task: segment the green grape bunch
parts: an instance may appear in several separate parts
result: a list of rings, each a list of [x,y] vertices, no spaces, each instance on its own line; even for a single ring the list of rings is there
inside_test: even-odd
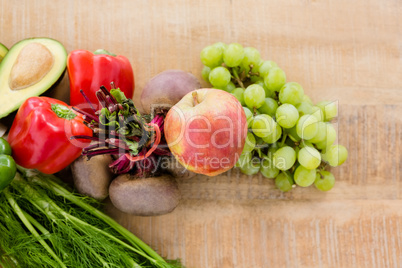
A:
[[[337,133],[331,121],[337,117],[338,109],[336,102],[324,101],[314,104],[301,85],[296,82],[288,82],[285,73],[274,61],[261,59],[259,51],[252,47],[245,47],[237,43],[227,44],[220,42],[204,47],[201,52],[200,57],[203,64],[202,75],[203,79],[214,87],[228,92],[235,96],[242,105],[246,116],[249,129],[244,147],[236,166],[243,173],[247,175],[254,175],[261,173],[264,177],[275,180],[276,187],[284,193],[296,187],[307,187],[313,185],[319,190],[327,191],[333,188],[335,183],[335,176],[327,168],[341,165],[348,159],[348,151],[343,145],[335,144]]]

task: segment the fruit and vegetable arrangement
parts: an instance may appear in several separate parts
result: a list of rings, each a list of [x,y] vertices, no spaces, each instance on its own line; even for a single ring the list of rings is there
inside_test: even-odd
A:
[[[177,178],[186,179],[197,175],[216,176],[234,168],[247,175],[261,174],[274,181],[280,191],[286,192],[297,186],[306,187],[314,184],[318,190],[327,191],[334,187],[335,179],[327,168],[341,165],[347,158],[347,150],[344,146],[335,144],[336,131],[331,121],[337,118],[337,104],[327,101],[314,104],[297,82],[286,82],[285,72],[273,61],[263,61],[257,49],[236,44],[216,43],[201,50],[201,62],[205,65],[201,75],[212,87],[203,89],[195,75],[181,70],[167,70],[150,79],[142,90],[140,104],[132,100],[135,88],[134,73],[129,59],[102,49],[93,53],[82,49],[67,52],[60,42],[47,38],[31,38],[19,42],[9,49],[0,44],[0,117],[12,118],[12,123],[4,139],[0,137],[0,264],[4,267],[180,267],[180,261],[165,260],[132,233],[102,212],[102,201],[108,198],[115,207],[125,213],[142,216],[155,216],[171,212],[179,205],[181,196]],[[70,103],[41,95],[59,82],[67,69],[70,85]],[[70,169],[73,183],[65,181],[57,174]]]

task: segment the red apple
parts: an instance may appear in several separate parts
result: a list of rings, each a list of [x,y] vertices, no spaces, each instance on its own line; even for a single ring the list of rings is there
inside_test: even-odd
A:
[[[164,126],[165,137],[171,151],[178,161],[187,169],[196,173],[214,176],[224,172],[232,168],[237,161],[242,151],[247,133],[247,125],[245,113],[240,102],[231,94],[219,89],[213,89],[205,88],[193,91],[187,94],[175,105],[170,109],[165,119]]]

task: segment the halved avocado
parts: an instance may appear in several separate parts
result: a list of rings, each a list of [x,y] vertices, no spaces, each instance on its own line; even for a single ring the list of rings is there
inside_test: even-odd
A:
[[[0,119],[15,111],[28,98],[34,96],[38,96],[53,86],[59,79],[66,69],[67,57],[67,52],[63,45],[54,39],[46,38],[31,38],[20,41],[11,48],[3,59],[0,65]]]
[[[7,47],[5,46],[1,43],[0,44],[0,64],[2,60],[7,53],[8,51]]]

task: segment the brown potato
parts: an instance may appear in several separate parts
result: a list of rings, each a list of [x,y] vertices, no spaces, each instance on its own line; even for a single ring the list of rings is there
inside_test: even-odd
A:
[[[174,210],[179,203],[181,195],[176,180],[172,177],[168,175],[158,176],[160,177],[135,178],[128,174],[123,174],[113,180],[109,188],[109,197],[114,206],[121,211],[129,214],[141,216],[152,216],[165,214]]]
[[[113,175],[110,170],[108,166],[112,159],[110,155],[100,155],[92,157],[89,161],[83,156],[80,157],[72,163],[71,168],[73,176],[74,184],[78,192],[85,195],[92,197],[98,200],[102,200],[106,198],[109,194],[108,192],[110,183],[113,177]]]
[[[162,106],[163,107],[170,108],[180,100],[183,96],[192,91],[201,87],[200,83],[195,76],[190,73],[179,70],[167,70],[157,75],[147,82],[142,92],[141,98],[141,102],[144,110],[146,114],[151,114],[153,108]]]

